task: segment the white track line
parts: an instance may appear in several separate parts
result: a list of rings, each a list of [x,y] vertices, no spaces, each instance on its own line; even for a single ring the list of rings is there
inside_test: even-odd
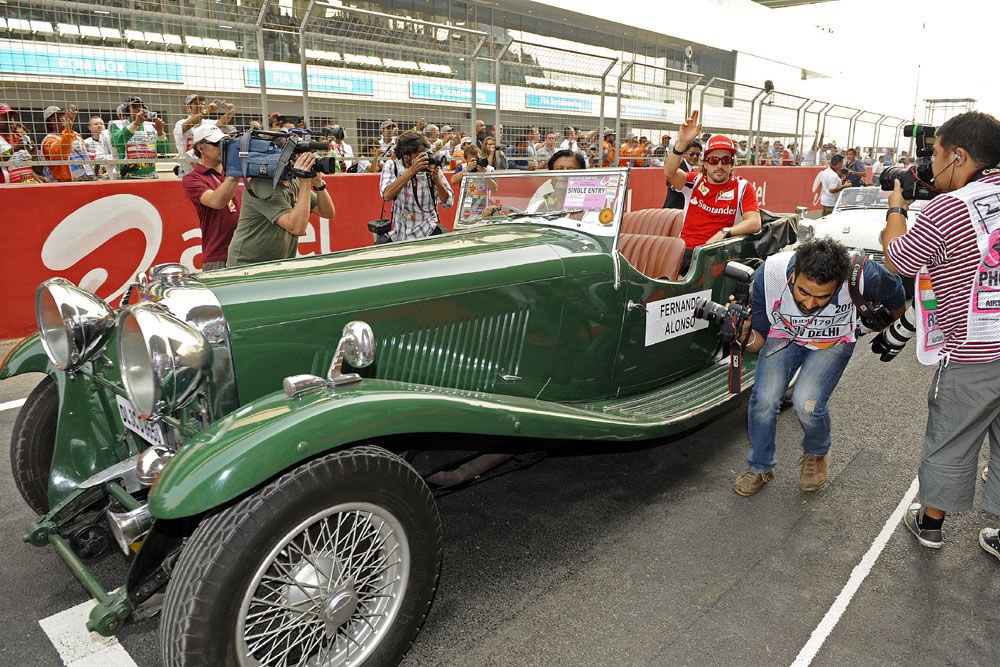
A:
[[[868,575],[916,495],[919,481],[915,478],[904,496],[885,524],[868,551],[854,569],[847,583],[794,661],[791,667],[805,667],[810,665],[824,643],[835,627],[863,581]]]
[[[103,637],[98,634],[87,631],[85,626],[91,610],[97,603],[93,599],[39,621],[40,625],[58,652],[63,663],[70,667],[138,667],[115,637]]]
[[[25,403],[26,399],[17,399],[17,400],[1,403],[0,404],[0,411],[3,411],[18,408],[22,406]]]

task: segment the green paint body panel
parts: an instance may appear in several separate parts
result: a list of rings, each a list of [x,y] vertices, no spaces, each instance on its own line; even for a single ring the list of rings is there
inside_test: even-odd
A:
[[[19,341],[9,353],[0,370],[0,380],[6,379],[13,376],[31,372],[43,372],[54,373],[55,369],[51,366],[43,347],[38,333],[36,332]]]
[[[705,421],[738,397],[728,393],[728,365],[715,364],[658,390],[626,398],[584,403],[560,403],[458,390],[446,390],[391,381],[368,380],[290,400],[281,391],[247,404],[195,436],[168,466],[148,499],[151,512],[159,519],[172,519],[201,513],[241,495],[300,462],[341,446],[362,443],[370,438],[399,433],[446,432],[543,438],[625,441],[663,437]],[[744,388],[751,386],[756,356],[745,358]]]

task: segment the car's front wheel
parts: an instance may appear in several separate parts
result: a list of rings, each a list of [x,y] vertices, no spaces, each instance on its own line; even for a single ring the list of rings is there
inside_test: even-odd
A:
[[[22,497],[31,509],[38,514],[45,514],[49,509],[48,495],[49,479],[55,445],[59,406],[59,395],[57,383],[48,375],[34,389],[26,399],[15,421],[11,439],[11,467],[15,483]]]
[[[403,460],[382,449],[368,446],[328,454],[298,467],[201,523],[185,546],[168,587],[160,630],[161,651],[165,665],[395,665],[403,658],[429,610],[438,581],[442,555],[440,519],[432,496],[418,473]]]

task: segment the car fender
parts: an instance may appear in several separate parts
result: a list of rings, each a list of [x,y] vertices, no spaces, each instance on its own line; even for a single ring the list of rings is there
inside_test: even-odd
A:
[[[607,415],[564,404],[485,393],[443,389],[399,382],[367,379],[358,384],[339,387],[296,398],[288,398],[282,391],[270,394],[243,406],[194,436],[170,462],[149,495],[150,512],[159,519],[174,519],[199,514],[230,501],[301,462],[335,448],[394,434],[439,432],[555,438],[625,440],[647,437],[660,425]]]
[[[43,372],[50,373],[54,371],[42,346],[39,334],[35,332],[18,342],[10,351],[0,366],[0,380],[26,373],[35,372]]]

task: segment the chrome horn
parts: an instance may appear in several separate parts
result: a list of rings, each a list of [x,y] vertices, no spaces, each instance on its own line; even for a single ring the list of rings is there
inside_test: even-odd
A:
[[[130,545],[145,535],[152,526],[153,517],[146,503],[133,510],[119,513],[107,512],[107,517],[111,532],[113,536],[125,554],[130,555]]]

